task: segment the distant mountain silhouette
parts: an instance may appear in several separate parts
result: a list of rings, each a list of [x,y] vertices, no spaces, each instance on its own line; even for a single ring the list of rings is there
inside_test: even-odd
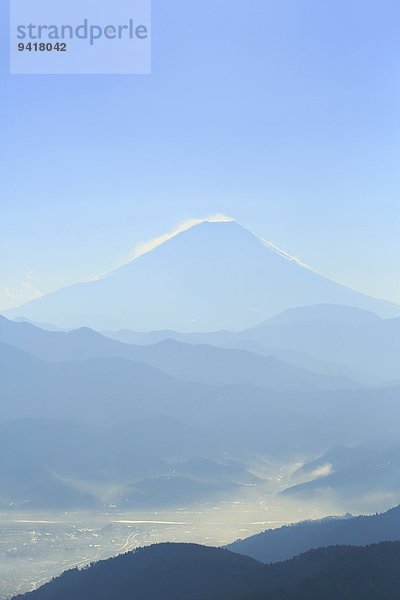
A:
[[[181,475],[193,475],[200,480],[219,482],[224,481],[239,483],[253,484],[259,481],[257,477],[246,470],[240,462],[234,460],[230,460],[222,464],[205,458],[194,457],[184,462],[176,463],[172,466],[174,471]]]
[[[287,496],[310,498],[316,498],[327,493],[338,498],[359,498],[366,494],[393,494],[397,497],[400,492],[400,445],[399,436],[395,435],[392,440],[388,435],[385,439],[369,440],[349,448],[343,447],[337,447],[332,449],[319,458],[303,466],[294,476],[302,475],[303,482],[288,488],[282,493]],[[321,473],[317,478],[314,473]]]
[[[88,421],[96,421],[97,413],[111,422],[120,420],[122,416],[128,413],[131,418],[135,416],[154,416],[167,411],[169,398],[174,397],[179,385],[174,379],[150,366],[119,358],[100,358],[51,364],[37,359],[25,352],[14,347],[0,344],[0,370],[2,390],[2,419],[31,417],[72,418],[82,415]],[[153,407],[150,411],[145,411],[145,402],[151,400]]]
[[[219,348],[208,345],[194,345],[168,340],[153,345],[135,346],[109,339],[90,329],[84,328],[67,332],[54,332],[46,331],[27,323],[16,323],[0,316],[0,343],[10,344],[26,351],[43,360],[50,361],[76,361],[81,359],[113,357],[127,359],[152,366],[182,381],[195,381],[207,384],[234,384],[248,382],[271,389],[348,389],[361,387],[348,378],[344,377],[320,375],[286,363],[274,357],[261,356],[255,353],[244,350]]]
[[[400,319],[382,319],[371,313],[350,307],[324,305],[299,308],[287,312],[250,329],[235,333],[226,331],[198,334],[182,334],[170,331],[141,334],[125,331],[121,333],[107,334],[122,340],[107,338],[87,328],[68,332],[48,332],[27,323],[15,323],[0,316],[0,342],[18,346],[45,360],[67,360],[97,356],[117,356],[151,364],[178,378],[202,380],[211,383],[219,382],[256,381],[264,386],[263,378],[268,378],[268,364],[259,360],[261,355],[270,359],[269,375],[274,373],[276,363],[273,358],[297,368],[329,377],[311,380],[309,374],[300,371],[289,373],[284,378],[288,386],[303,379],[303,385],[313,385],[319,388],[331,388],[350,387],[359,381],[377,385],[386,382],[390,383],[400,379]],[[240,349],[249,354],[227,353],[205,347],[210,345],[231,350]],[[187,344],[204,347],[196,349],[187,348]],[[153,346],[153,350],[143,348],[142,344]],[[204,374],[203,379],[199,379],[199,371]],[[272,378],[268,387],[274,386]]]
[[[10,466],[3,456],[0,461],[0,506],[2,510],[44,510],[69,510],[80,509],[91,510],[100,508],[101,504],[94,496],[81,490],[56,476],[47,469],[33,465],[31,461],[16,465]]]
[[[42,329],[50,331],[63,331],[65,330],[61,328],[49,323],[36,323],[32,321],[26,317],[22,316],[15,318],[14,320],[15,322],[24,323],[29,323]]]
[[[264,565],[250,558],[223,550],[187,544],[162,544],[145,548],[111,559],[94,564],[89,569],[69,571],[35,591],[18,597],[21,600],[87,600],[92,598],[98,600],[322,600],[350,599],[355,600],[398,600],[400,581],[400,543],[389,542],[360,548],[339,546],[311,551],[287,562],[270,565]]]
[[[400,307],[387,301],[373,299],[336,283],[320,275],[268,244],[235,222],[204,222],[176,236],[110,273],[93,281],[64,288],[4,313],[11,318],[23,316],[36,322],[49,322],[62,327],[90,326],[99,329],[125,328],[139,330],[171,329],[181,331],[210,331],[223,329],[242,330],[289,308],[323,303],[342,304],[367,309],[387,317],[400,316]]]
[[[375,324],[382,319],[378,315],[373,312],[354,307],[354,306],[339,305],[331,304],[319,304],[307,306],[291,308],[269,319],[265,324],[272,325],[282,325],[290,323],[308,322],[311,323],[317,321],[328,321],[339,324],[354,327],[371,324]]]
[[[268,321],[251,329],[241,332],[240,336],[267,347],[277,347],[298,352],[302,352],[314,358],[331,363],[343,363],[354,372],[387,380],[399,378],[400,372],[400,319],[373,319],[357,325],[350,325],[330,317],[307,319],[301,315],[302,310],[295,311],[299,320],[275,321]],[[304,311],[310,316],[310,311],[305,307]]]
[[[179,381],[150,366],[125,359],[109,357],[54,363],[42,361],[15,347],[0,344],[0,375],[2,398],[1,420],[35,417],[58,419],[79,419],[91,423],[114,423],[141,418],[152,418],[164,415],[207,430],[217,437],[227,450],[243,451],[247,448],[256,452],[273,452],[278,456],[292,456],[298,453],[321,453],[334,444],[354,444],[368,431],[371,435],[381,435],[394,427],[400,412],[398,387],[377,389],[314,391],[297,389],[292,391],[269,390],[249,383],[230,385],[214,385]]]
[[[400,380],[400,319],[382,319],[373,313],[348,306],[332,305],[321,305],[298,307],[284,312],[254,327],[238,332],[221,331],[208,333],[199,333],[153,332],[146,334],[141,334],[124,330],[119,332],[106,332],[109,337],[128,343],[149,344],[167,339],[196,344],[209,344],[222,347],[238,348],[266,356],[273,356],[290,364],[321,374],[347,376],[354,380],[375,384]]]
[[[133,441],[113,454],[110,442],[94,457],[84,448],[81,470],[79,459],[70,475],[74,479],[99,477],[102,461],[108,465],[103,472],[104,480],[113,473],[127,487],[125,497],[130,506],[138,506],[153,494],[169,505],[179,503],[179,488],[186,502],[245,483],[241,478],[227,478],[222,488],[217,477],[203,479],[177,464],[176,474],[157,466],[157,460],[169,455],[175,462],[196,456],[210,458],[214,450],[217,455],[223,450],[232,456],[258,452],[279,459],[322,455],[330,446],[355,444],[367,434],[382,436],[393,429],[400,415],[399,387],[340,389],[341,379],[316,375],[273,358],[248,351],[191,344],[169,340],[152,345],[134,346],[109,339],[88,328],[67,332],[45,331],[28,323],[15,323],[0,316],[0,343],[0,364],[0,381],[2,400],[0,423],[13,419],[36,418],[78,420],[94,425],[119,427],[123,439],[140,439],[144,449],[142,470],[128,466],[140,464],[138,447]],[[349,469],[339,465],[335,473],[326,473],[315,482],[313,476],[296,481],[285,493],[310,495],[328,487],[336,493],[364,497],[371,489],[398,493],[396,453],[390,461],[380,461],[374,466],[365,461]],[[367,327],[386,327],[386,321],[372,315],[357,314],[356,318],[369,324],[355,327],[339,322],[355,312],[347,307],[318,307],[314,310],[310,309],[292,311],[293,318],[304,320],[291,322],[290,313],[282,325],[263,325],[252,330],[256,335],[269,336],[285,329],[292,335],[301,325],[304,344],[311,338],[318,342],[317,329],[320,324],[335,336],[337,331],[354,332]],[[166,417],[181,423],[174,446],[168,425],[158,427],[158,436],[150,427],[147,444],[145,436],[132,435],[128,425],[139,420],[161,420]],[[60,484],[60,476],[68,477],[62,462],[52,468],[42,460],[33,466]],[[3,502],[22,499],[9,483]],[[54,446],[71,448],[64,437],[53,440]],[[324,319],[332,311],[338,322],[318,320],[322,309]],[[148,453],[152,443],[156,449],[163,445],[171,451]],[[23,473],[26,465],[23,461],[16,466]],[[35,498],[33,490],[26,498]],[[4,469],[11,463],[7,457]],[[95,439],[92,448],[99,448]]]
[[[328,546],[341,545],[363,546],[384,541],[400,541],[400,507],[396,507],[384,513],[371,516],[366,516],[339,518],[333,517],[320,520],[302,522],[266,531],[226,546],[231,551],[246,555],[265,563],[276,562],[289,559],[309,550]]]
[[[196,453],[205,455],[218,453],[219,445],[210,434],[165,417],[133,420],[115,426],[95,426],[73,421],[59,420],[27,419],[0,424],[0,507],[11,510],[61,510],[97,508],[104,505],[105,501],[123,509],[142,508],[163,508],[219,499],[239,490],[240,486],[260,481],[239,462],[196,458]],[[171,455],[180,461],[171,463]]]

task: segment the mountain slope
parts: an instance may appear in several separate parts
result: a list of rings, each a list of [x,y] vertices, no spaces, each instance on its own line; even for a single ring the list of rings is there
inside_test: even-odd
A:
[[[17,597],[29,600],[87,600],[91,598],[98,600],[307,600],[336,600],[340,598],[350,600],[397,600],[400,583],[400,543],[384,543],[363,548],[345,547],[334,547],[313,551],[286,562],[273,565],[263,565],[249,558],[223,550],[187,544],[162,544],[146,548],[95,564],[85,570],[71,570],[33,592]]]
[[[254,327],[238,332],[221,331],[205,333],[181,333],[166,331],[139,333],[126,330],[105,333],[108,337],[128,343],[151,344],[168,339],[195,344],[209,344],[222,347],[243,349],[266,356],[273,356],[295,366],[318,373],[342,375],[358,381],[375,384],[400,380],[400,319],[381,319],[376,314],[349,306],[329,305],[312,305],[288,310]]]
[[[396,507],[384,513],[371,516],[364,516],[349,518],[331,518],[320,520],[302,522],[276,529],[269,530],[226,546],[228,550],[246,555],[265,563],[276,562],[289,559],[308,550],[335,545],[348,545],[361,546],[384,541],[400,541],[400,507]]]
[[[242,485],[260,481],[239,463],[191,458],[197,454],[214,455],[220,447],[211,435],[173,420],[161,417],[157,419],[132,420],[116,426],[97,427],[74,421],[59,420],[27,419],[0,424],[0,507],[9,510],[59,510],[102,507],[111,503],[122,510],[142,508],[162,508],[225,497],[227,493],[237,492]],[[167,462],[171,457],[181,462]]]
[[[0,464],[0,506],[3,511],[18,510],[40,510],[44,511],[55,510],[88,510],[99,509],[101,505],[95,497],[89,493],[84,492],[65,482],[45,469],[26,464],[19,466],[17,471],[9,469]]]
[[[90,326],[100,329],[128,328],[139,330],[173,329],[178,331],[232,329],[237,330],[249,327],[288,308],[319,303],[344,304],[366,309],[388,317],[400,316],[400,307],[385,301],[370,298],[324,278],[283,253],[278,251],[235,222],[204,222],[176,236],[103,277],[87,283],[82,283],[62,289],[5,313],[12,318],[23,315],[36,322],[45,321],[60,326]]]
[[[132,600],[223,600],[229,598],[228,594],[238,586],[243,594],[253,583],[253,579],[260,587],[265,578],[263,565],[249,558],[236,555],[226,551],[189,544],[159,544],[94,564],[91,568],[84,571],[73,570],[65,573],[58,578],[34,592],[22,596],[34,600],[65,600],[73,598],[80,600],[92,598],[98,600]]]
[[[291,323],[327,321],[353,327],[371,324],[375,324],[381,320],[378,315],[370,311],[358,309],[352,306],[330,304],[319,304],[289,309],[271,318],[264,324],[271,325],[281,325]]]
[[[179,381],[150,366],[125,359],[109,357],[59,363],[44,362],[14,347],[0,344],[0,374],[2,402],[1,421],[31,417],[79,419],[91,423],[117,423],[131,419],[155,417],[165,415],[195,426],[202,427],[216,434],[227,449],[262,451],[290,454],[301,453],[320,454],[335,444],[353,444],[363,437],[367,431],[372,435],[381,435],[394,428],[399,417],[398,388],[330,391],[295,390],[286,392],[269,390],[247,383],[232,385],[211,385]]]
[[[266,347],[278,347],[297,352],[302,352],[314,358],[331,363],[343,363],[357,373],[373,376],[389,381],[400,377],[400,319],[372,319],[360,324],[361,319],[357,317],[353,325],[335,319],[329,315],[307,319],[305,313],[309,316],[311,307],[295,310],[296,320],[280,318],[267,321],[253,328],[239,333],[241,337]]]
[[[287,496],[309,498],[325,497],[329,495],[339,498],[358,498],[364,494],[377,495],[384,494],[395,497],[400,493],[400,445],[398,434],[391,439],[388,435],[383,439],[367,440],[350,448],[338,447],[332,449],[317,459],[303,466],[298,472],[293,474],[293,480],[300,474],[302,482],[288,488],[281,493]],[[315,479],[316,472],[321,474]]]
[[[98,358],[72,362],[50,364],[40,360],[23,351],[0,343],[0,371],[2,395],[2,419],[33,417],[68,418],[81,418],[94,422],[100,417],[103,421],[108,419],[113,423],[127,416],[151,416],[166,412],[169,400],[177,396],[178,403],[183,394],[177,381],[149,366],[124,359],[106,358]],[[150,403],[150,410],[146,413],[146,403]]]
[[[270,389],[348,389],[361,387],[346,377],[328,376],[312,373],[304,369],[287,364],[273,357],[263,356],[244,350],[219,348],[208,345],[194,345],[168,340],[152,345],[136,346],[109,339],[92,330],[85,328],[68,332],[55,332],[45,331],[28,323],[16,323],[0,316],[0,343],[15,346],[43,360],[50,361],[74,361],[92,358],[122,358],[149,365],[173,377],[183,381],[195,381],[208,384],[237,384],[248,382]]]

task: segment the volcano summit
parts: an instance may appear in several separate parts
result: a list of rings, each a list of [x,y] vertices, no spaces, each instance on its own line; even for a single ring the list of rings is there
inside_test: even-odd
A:
[[[349,305],[372,311],[384,317],[400,317],[400,306],[363,295],[321,276],[299,261],[263,240],[236,222],[226,221],[204,221],[176,234],[122,266],[95,280],[70,286],[29,302],[5,313],[8,318],[24,317],[37,322],[46,321],[62,327],[89,326],[98,329],[111,329],[126,328],[140,331],[168,329],[183,331],[210,331],[222,329],[238,330],[253,326],[289,308],[323,303]]]

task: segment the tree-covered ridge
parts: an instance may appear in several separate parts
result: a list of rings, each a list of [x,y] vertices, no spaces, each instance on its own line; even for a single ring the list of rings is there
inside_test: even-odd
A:
[[[337,545],[365,546],[371,544],[386,541],[395,541],[400,540],[400,505],[381,514],[346,518],[330,518],[312,521],[306,521],[268,530],[226,546],[229,550],[243,554],[266,563],[282,561],[312,549]]]
[[[83,570],[73,569],[35,591],[13,600],[87,600],[91,599],[102,600],[322,600],[398,600],[400,585],[400,542],[385,542],[365,547],[337,546],[310,551],[286,562],[264,565],[252,559],[226,550],[188,544],[161,544],[143,548],[109,560],[98,562]]]

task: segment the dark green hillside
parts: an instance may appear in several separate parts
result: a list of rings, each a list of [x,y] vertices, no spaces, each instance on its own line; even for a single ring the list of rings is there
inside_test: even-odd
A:
[[[345,546],[314,550],[286,562],[269,565],[264,565],[250,558],[224,550],[184,544],[162,544],[140,549],[135,552],[97,563],[82,571],[75,569],[67,572],[34,592],[19,596],[18,600],[139,600],[351,600],[398,600],[400,585],[400,543],[388,542],[361,548]]]
[[[243,594],[255,587],[260,591],[265,581],[265,566],[251,559],[222,550],[189,544],[159,544],[97,563],[84,571],[70,570],[35,592],[19,597],[31,600],[90,600],[125,600],[129,599],[146,600],[228,600],[233,592],[240,590]]]
[[[347,545],[362,546],[379,542],[400,540],[400,507],[396,507],[382,514],[349,518],[331,518],[313,521],[307,521],[266,531],[242,540],[237,541],[225,547],[232,551],[247,555],[257,560],[267,563],[285,560],[312,549],[336,545]]]

